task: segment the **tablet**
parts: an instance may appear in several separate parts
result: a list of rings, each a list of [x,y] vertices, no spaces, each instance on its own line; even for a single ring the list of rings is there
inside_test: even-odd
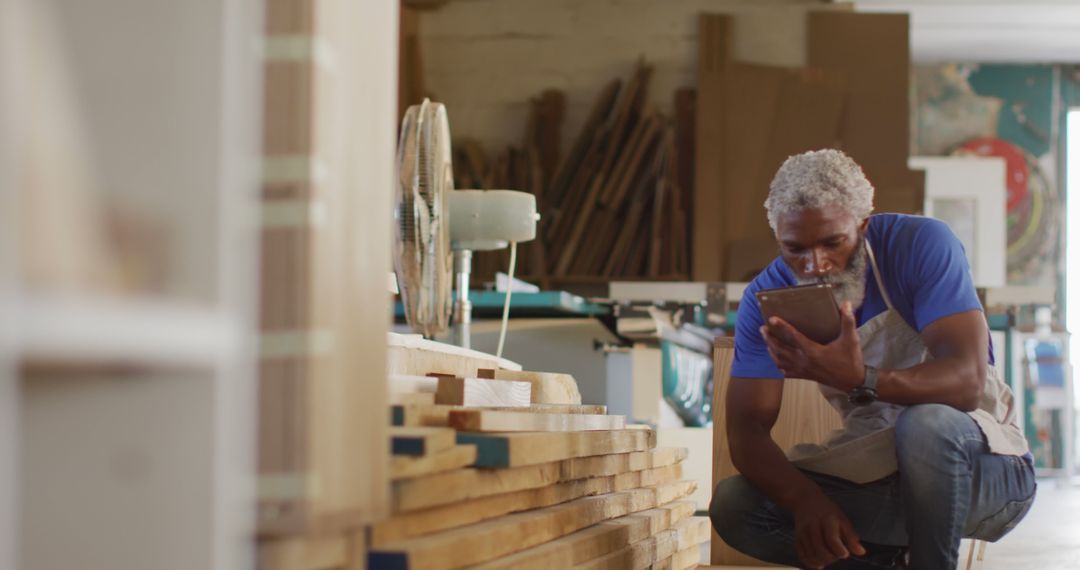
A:
[[[836,339],[841,333],[841,319],[839,307],[833,293],[831,284],[810,284],[795,287],[764,290],[755,293],[761,308],[762,315],[767,322],[770,317],[778,317],[786,321],[808,338],[824,345]]]

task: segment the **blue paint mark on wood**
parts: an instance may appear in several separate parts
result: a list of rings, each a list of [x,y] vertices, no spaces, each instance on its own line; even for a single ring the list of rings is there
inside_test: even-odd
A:
[[[463,433],[458,432],[456,436],[457,445],[468,444],[475,445],[477,449],[477,459],[474,465],[478,467],[508,467],[510,463],[509,452],[510,442],[508,438],[501,436],[496,436],[485,434]]]

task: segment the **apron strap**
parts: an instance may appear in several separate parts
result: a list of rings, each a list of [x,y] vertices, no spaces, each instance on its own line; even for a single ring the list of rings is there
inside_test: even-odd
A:
[[[872,249],[869,244],[868,240],[864,238],[864,246],[879,290],[886,305],[889,310],[895,310],[884,284]]]

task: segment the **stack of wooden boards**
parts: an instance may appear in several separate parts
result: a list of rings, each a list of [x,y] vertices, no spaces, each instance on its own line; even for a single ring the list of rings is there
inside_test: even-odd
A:
[[[649,102],[648,88],[654,68],[641,61],[628,81],[614,79],[599,92],[592,109],[565,156],[560,156],[558,143],[565,102],[563,92],[547,90],[534,100],[522,148],[511,148],[490,161],[476,142],[459,140],[455,157],[455,185],[460,188],[513,188],[534,193],[542,215],[537,238],[519,253],[518,266],[527,279],[545,285],[588,277],[635,276],[686,278],[689,270],[687,219],[688,195],[677,179],[675,130],[672,122]],[[474,256],[473,277],[490,281],[494,272],[507,268],[507,252],[483,252]]]
[[[682,480],[682,464],[688,451],[680,448],[655,448],[655,433],[646,427],[627,425],[624,416],[607,415],[605,406],[582,405],[576,385],[569,375],[479,368],[471,377],[440,373],[425,377],[396,374],[389,381],[398,403],[391,406],[391,516],[371,526],[367,535],[369,569],[545,568],[692,568],[700,561],[700,545],[709,540],[708,518],[694,516],[695,504],[686,499],[696,484]],[[417,388],[412,397],[395,383]]]

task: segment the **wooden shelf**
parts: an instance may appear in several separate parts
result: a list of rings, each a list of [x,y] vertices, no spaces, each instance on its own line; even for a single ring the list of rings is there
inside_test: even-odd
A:
[[[32,294],[23,296],[14,304],[16,353],[22,363],[36,368],[62,364],[209,367],[217,365],[224,354],[236,349],[242,331],[237,331],[225,314],[203,306],[150,298],[124,299],[50,296]]]

